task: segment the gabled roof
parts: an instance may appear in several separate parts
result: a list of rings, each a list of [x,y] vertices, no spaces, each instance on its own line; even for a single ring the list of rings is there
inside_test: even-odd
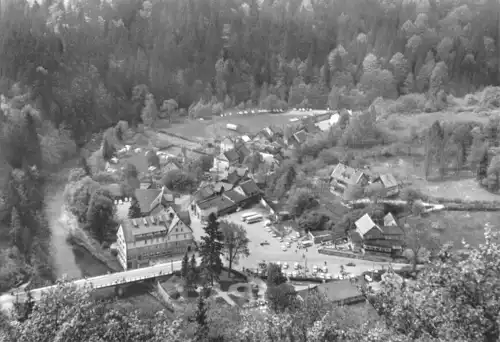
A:
[[[397,226],[398,226],[396,221],[392,213],[388,213],[384,218],[384,227]]]
[[[398,182],[395,177],[391,174],[382,174],[377,177],[376,180],[378,180],[383,184],[385,188],[389,188],[396,187],[398,186]]]
[[[158,214],[160,215],[149,216],[141,218],[133,219],[127,219],[122,221],[121,225],[124,235],[125,239],[127,243],[134,242],[138,236],[145,234],[149,234],[160,233],[167,234],[181,221],[179,216],[177,214],[173,214],[172,216],[164,214]]]
[[[231,172],[233,173],[228,173],[224,180],[229,183],[234,184],[238,183],[239,182],[241,178],[236,172]]]
[[[152,186],[153,185],[149,182],[141,182],[140,185],[140,189],[150,189]]]
[[[252,140],[248,135],[244,135],[241,137],[242,141],[246,142],[250,142]]]
[[[345,181],[343,182],[348,182],[348,181],[352,175],[356,172],[355,169],[345,165],[346,164],[338,163],[331,175],[331,178],[338,180]]]
[[[238,203],[243,201],[247,199],[247,196],[240,187],[237,187],[233,189],[224,193],[223,195],[227,197],[232,201],[235,203]]]
[[[240,184],[240,186],[244,193],[249,197],[260,193],[260,190],[254,180],[250,179],[246,181],[245,181]]]
[[[327,120],[320,121],[315,123],[315,126],[319,128],[319,130],[324,131],[328,131],[331,127],[332,125],[330,120],[329,119]]]
[[[304,143],[306,141],[307,137],[306,131],[304,130],[299,130],[301,131],[296,132],[293,136],[298,143]]]
[[[193,195],[195,201],[203,201],[207,199],[216,195],[216,194],[211,184],[209,184],[207,185],[202,187],[197,190]]]
[[[141,213],[148,213],[150,210],[152,204],[158,197],[161,194],[162,190],[158,189],[136,189],[134,193],[140,207]]]
[[[230,198],[223,196],[216,196],[216,197],[208,199],[204,201],[198,203],[198,207],[203,210],[211,208],[215,208],[219,211],[229,208],[235,205],[235,202],[230,199]]]
[[[168,159],[164,166],[165,167],[167,167],[167,165],[172,165],[176,167],[178,168],[176,169],[181,169],[182,167],[180,163],[175,159],[169,158],[171,159]]]
[[[345,165],[341,163],[338,163],[331,175],[331,178],[335,179],[335,180],[344,182],[350,184],[357,184],[361,178],[365,175],[363,171],[354,169],[354,168]]]
[[[355,222],[356,230],[363,238],[366,233],[367,233],[373,228],[375,228],[381,231],[381,230],[373,221],[369,215],[370,214],[365,214],[359,219]]]

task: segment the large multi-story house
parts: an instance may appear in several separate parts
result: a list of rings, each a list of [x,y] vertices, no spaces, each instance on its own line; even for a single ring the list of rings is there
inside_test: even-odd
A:
[[[117,232],[117,245],[118,259],[124,270],[150,266],[157,260],[183,254],[190,251],[194,248],[194,244],[193,233],[189,225],[171,208],[167,208],[157,215],[133,219],[123,220]]]

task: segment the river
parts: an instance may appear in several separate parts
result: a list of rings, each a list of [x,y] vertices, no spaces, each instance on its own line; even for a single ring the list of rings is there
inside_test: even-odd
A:
[[[56,274],[59,279],[65,276],[69,279],[81,278],[82,274],[78,265],[72,246],[67,242],[67,238],[72,227],[67,226],[71,221],[62,219],[64,204],[64,185],[58,183],[50,185],[45,197],[46,208],[45,206],[46,215],[52,234],[52,240],[53,254],[56,265]]]

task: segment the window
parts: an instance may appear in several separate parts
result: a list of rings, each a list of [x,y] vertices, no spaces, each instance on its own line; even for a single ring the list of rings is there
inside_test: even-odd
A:
[[[184,234],[184,238],[186,239],[187,238],[187,234]]]
[[[176,232],[178,232],[178,229],[176,227]]]

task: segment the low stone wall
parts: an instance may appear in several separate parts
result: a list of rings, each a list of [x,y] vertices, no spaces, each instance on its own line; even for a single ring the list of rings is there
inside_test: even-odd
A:
[[[394,258],[387,256],[388,257],[380,256],[376,255],[366,254],[365,255],[361,254],[345,252],[324,248],[318,250],[318,252],[322,254],[331,255],[347,258],[357,259],[362,260],[382,262],[391,262],[406,263],[406,259],[400,258]]]

